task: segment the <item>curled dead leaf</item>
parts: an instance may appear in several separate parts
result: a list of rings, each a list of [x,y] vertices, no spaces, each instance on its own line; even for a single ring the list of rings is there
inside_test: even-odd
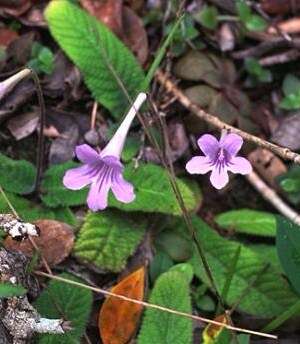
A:
[[[143,307],[142,305],[127,301],[114,297],[109,296],[104,302],[99,314],[98,324],[100,332],[101,338],[104,344],[123,344],[128,343],[130,339],[134,334],[137,328]],[[131,298],[136,300],[143,301],[145,284],[145,268],[143,267],[135,271],[123,279],[115,286],[111,290],[111,292]]]
[[[70,253],[73,247],[74,241],[74,235],[72,227],[60,221],[43,219],[38,221],[34,222],[40,229],[40,236],[35,238],[34,240],[42,255],[50,266],[54,266],[58,264],[64,260]],[[32,257],[34,253],[34,250],[31,243],[30,243],[29,239],[26,239],[21,242],[14,241],[11,237],[7,237],[4,242],[4,245],[7,249],[21,252],[27,256]]]

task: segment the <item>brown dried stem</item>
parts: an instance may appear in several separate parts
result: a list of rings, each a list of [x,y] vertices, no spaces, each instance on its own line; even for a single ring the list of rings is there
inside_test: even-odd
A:
[[[189,98],[176,86],[174,82],[170,80],[167,75],[160,70],[158,70],[156,74],[156,78],[158,81],[168,92],[172,93],[182,105],[196,115],[196,116],[220,130],[224,129],[239,135],[244,139],[269,150],[286,160],[290,160],[295,163],[300,164],[300,155],[294,152],[287,148],[279,146],[275,144],[269,142],[258,137],[250,134],[232,126],[225,123],[218,118],[206,112],[202,108],[195,104],[191,102]]]
[[[225,328],[244,333],[275,339],[277,339],[277,336],[265,333],[254,331],[233,326],[226,324],[213,320],[183,312],[168,308],[158,305],[130,298],[123,295],[117,294],[104,289],[99,288],[91,286],[78,282],[71,280],[66,279],[55,275],[50,275],[46,273],[40,271],[36,271],[35,274],[37,275],[46,277],[66,283],[71,284],[75,286],[91,290],[98,293],[108,296],[113,297],[130,302],[141,305],[146,307],[155,309],[173,314],[193,319],[197,321],[220,326]]]

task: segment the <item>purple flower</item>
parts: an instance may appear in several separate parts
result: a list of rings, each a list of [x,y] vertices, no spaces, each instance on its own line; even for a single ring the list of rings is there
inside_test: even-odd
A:
[[[252,167],[249,161],[245,158],[236,156],[240,149],[243,143],[243,139],[237,134],[222,134],[222,135],[219,141],[213,136],[208,134],[204,134],[198,139],[198,144],[205,156],[194,156],[186,165],[187,171],[192,174],[205,174],[211,170],[210,180],[213,186],[217,189],[223,188],[229,182],[228,171],[234,173],[239,173],[244,175],[248,174],[252,171]]]
[[[118,129],[105,148],[99,153],[86,144],[81,145],[76,147],[76,157],[84,164],[77,168],[71,169],[66,172],[63,179],[63,184],[69,189],[78,190],[90,184],[90,189],[87,200],[88,207],[93,211],[106,209],[109,190],[111,189],[114,195],[120,202],[129,203],[135,199],[134,189],[132,185],[123,178],[123,166],[120,160],[121,155],[130,126],[136,114],[146,98],[146,93],[140,93]]]

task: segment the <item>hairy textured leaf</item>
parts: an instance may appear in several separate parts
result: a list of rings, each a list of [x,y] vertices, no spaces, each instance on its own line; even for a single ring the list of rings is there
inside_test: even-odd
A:
[[[36,169],[32,164],[27,161],[23,160],[14,160],[0,153],[0,183],[3,188],[8,191],[19,194],[24,194],[29,193],[33,190],[35,179],[36,173]]]
[[[238,210],[234,210],[223,213],[218,215],[215,219],[218,225],[226,229],[236,230],[237,232],[252,235],[262,236],[275,237],[276,233],[276,220],[274,215],[270,213],[266,212],[248,209],[242,209]]]
[[[135,187],[136,198],[133,203],[125,204],[121,203],[111,198],[110,203],[111,205],[123,210],[130,211],[158,212],[167,214],[180,215],[181,211],[174,193],[172,189],[166,172],[162,167],[150,163],[146,164],[140,164],[136,170],[132,164],[126,166],[124,175],[126,179],[130,181]],[[176,180],[186,206],[188,211],[195,211],[201,203],[201,195],[200,190],[196,183],[177,178]]]
[[[269,318],[278,315],[297,301],[297,297],[293,292],[286,281],[281,275],[277,269],[271,266],[262,274],[261,273],[268,263],[261,258],[263,257],[248,248],[242,245],[236,270],[233,276],[229,290],[227,294],[226,303],[231,305],[238,301],[247,288],[252,285],[239,304],[239,309],[250,314],[261,317]],[[232,257],[237,248],[241,244],[236,242],[227,240],[219,235],[200,219],[193,216],[193,223],[198,237],[201,242],[219,292],[222,292],[230,268],[231,260],[227,257]],[[199,257],[196,251],[191,261],[193,265],[195,274],[205,283],[209,286],[210,284]],[[184,225],[179,219],[176,228]],[[259,279],[253,284],[258,275],[260,275]]]
[[[292,284],[296,291],[300,294],[300,226],[297,225],[285,218],[280,216],[276,217],[277,223],[277,228],[276,245],[279,259],[281,263],[282,267]]]
[[[36,301],[35,305],[38,311],[43,317],[56,319],[59,318],[63,318],[66,320],[71,321],[72,330],[63,335],[54,335],[46,334],[38,336],[38,344],[55,344],[59,343],[64,344],[70,344],[79,343],[82,336],[88,319],[92,304],[92,291],[85,289],[76,287],[72,285],[63,282],[52,280]],[[63,273],[59,276],[70,280],[81,281],[71,275]]]
[[[22,220],[30,222],[40,219],[54,219],[60,221],[65,222],[71,225],[76,225],[77,221],[74,215],[69,208],[63,207],[49,209],[34,203],[26,199],[16,195],[10,193],[6,193],[9,200],[13,205],[18,214]],[[11,209],[6,202],[3,197],[0,197],[0,213],[11,213]]]
[[[275,245],[261,244],[248,244],[247,247],[249,248],[261,257],[264,261],[269,263],[273,265],[279,272],[283,273],[283,271],[280,263]]]
[[[114,73],[116,73],[131,97],[135,98],[138,92],[141,91],[142,83],[145,77],[141,68],[133,55],[127,47],[103,24],[75,5],[66,0],[52,1],[46,10],[45,15],[49,25],[50,30],[53,36],[68,56],[80,69],[87,85],[97,100],[112,112],[115,117],[119,118],[124,112],[129,103],[123,91],[115,77]]]
[[[20,285],[16,285],[9,283],[4,283],[0,282],[0,299],[3,298],[8,298],[8,297],[24,295],[25,294],[27,290],[21,286]]]
[[[124,177],[134,185],[136,197],[132,203],[126,204],[118,202],[111,194],[109,198],[109,205],[126,211],[158,212],[167,214],[180,215],[181,211],[167,176],[166,172],[162,167],[151,164],[140,164],[136,170],[132,164],[125,166]],[[68,163],[54,166],[46,171],[42,186],[43,195],[42,199],[45,204],[50,207],[82,205],[86,203],[87,194],[88,188],[76,191],[66,189],[62,183],[63,176],[66,170],[80,165],[69,161]],[[195,211],[199,206],[201,202],[201,193],[196,183],[177,178],[177,182],[186,206],[189,211]]]
[[[133,253],[143,237],[145,229],[145,224],[141,220],[135,221],[130,219],[118,211],[112,211],[114,210],[103,213],[89,213],[86,218],[84,224],[79,232],[79,236],[75,244],[75,253],[77,257],[94,264],[99,268],[115,272],[122,270],[125,266],[128,257]]]
[[[192,343],[192,323],[191,319],[162,311],[149,308],[147,308],[145,314],[139,336],[138,337],[138,344],[188,344]],[[177,271],[171,271],[163,274],[158,278],[152,291],[149,302],[152,303],[179,311],[189,313],[192,311],[189,293],[189,286],[185,274]]]

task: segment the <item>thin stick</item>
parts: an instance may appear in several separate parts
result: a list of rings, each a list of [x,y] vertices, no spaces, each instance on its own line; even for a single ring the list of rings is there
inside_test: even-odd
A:
[[[141,115],[139,111],[137,111],[137,116],[148,138],[151,143],[155,148],[161,160],[163,165],[166,169],[169,180],[172,188],[182,212],[183,217],[191,236],[191,237],[195,244],[206,273],[210,282],[211,286],[217,297],[221,305],[223,306],[223,303],[219,296],[219,294],[211,272],[203,249],[201,245],[200,241],[197,237],[196,232],[193,226],[192,222],[185,205],[181,194],[178,188],[175,176],[172,172],[168,165],[168,163],[165,159],[163,153],[162,153],[155,137],[151,133],[148,129],[146,122]],[[98,31],[91,28],[91,32],[96,34],[99,42],[100,53],[105,59],[112,74],[129,102],[132,104],[132,100],[123,82],[115,70],[110,62],[109,57],[106,52],[102,47],[101,42]]]
[[[96,119],[97,112],[98,106],[98,102],[96,101],[94,101],[92,110],[91,117],[90,129],[95,129]]]
[[[293,222],[298,225],[300,225],[300,215],[296,212],[283,201],[272,188],[271,188],[260,178],[258,174],[253,171],[251,173],[245,176],[246,178],[252,185],[262,196],[262,197],[270,203],[283,215],[289,219]]]
[[[243,131],[225,123],[218,118],[206,112],[199,106],[191,102],[189,98],[168,78],[166,74],[159,70],[156,74],[156,78],[165,88],[169,92],[173,94],[182,105],[188,109],[198,117],[208,123],[221,130],[224,129],[228,130],[239,135],[246,140],[254,143],[259,146],[270,150],[276,154],[284,159],[292,161],[300,165],[300,155],[294,152],[287,148],[276,145],[260,138]]]
[[[40,128],[38,138],[37,157],[36,161],[37,171],[34,187],[34,191],[38,191],[39,186],[43,168],[43,160],[45,152],[44,130],[46,118],[46,111],[44,99],[41,86],[39,80],[38,76],[34,70],[30,69],[31,73],[31,76],[35,84],[36,89],[37,93],[40,111]]]
[[[138,300],[127,297],[123,295],[118,294],[99,288],[94,287],[60,277],[55,275],[51,275],[40,271],[36,271],[35,274],[37,275],[46,277],[66,283],[71,284],[75,286],[91,290],[97,293],[99,293],[107,296],[114,297],[130,302],[141,305],[146,307],[155,309],[177,315],[193,319],[198,321],[223,327],[240,332],[255,335],[273,339],[277,339],[277,336],[269,334],[236,327],[213,320],[183,312],[161,306]]]

